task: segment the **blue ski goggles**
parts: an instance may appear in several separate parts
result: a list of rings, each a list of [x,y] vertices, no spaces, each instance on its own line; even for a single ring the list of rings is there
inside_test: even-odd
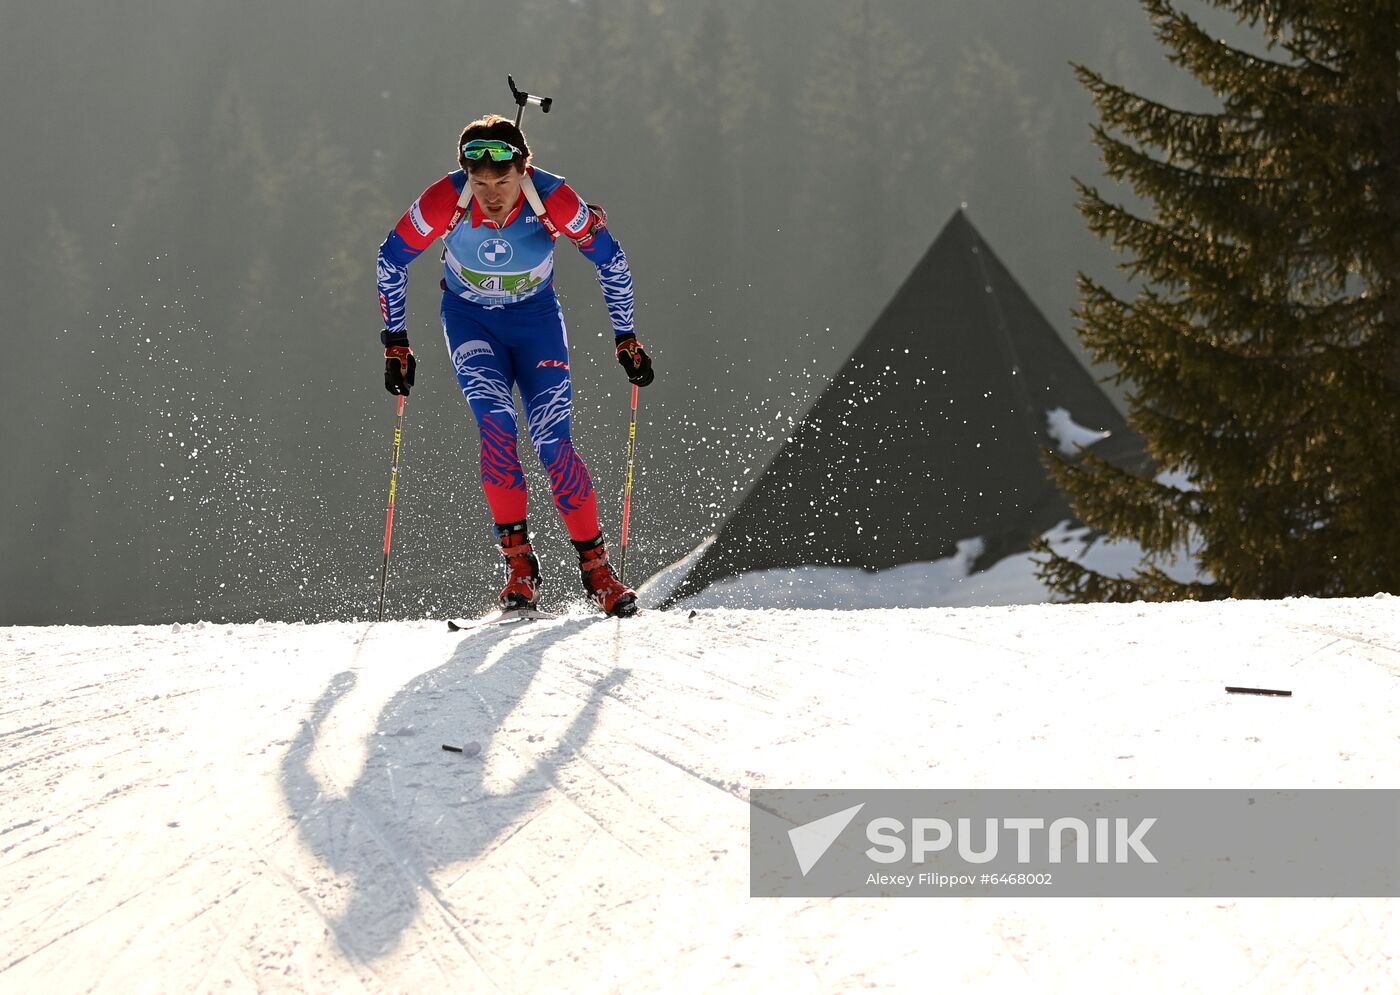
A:
[[[523,157],[524,153],[512,144],[499,140],[472,140],[462,146],[461,151],[464,158],[471,161],[478,161],[488,156],[493,162],[507,162],[517,157]]]

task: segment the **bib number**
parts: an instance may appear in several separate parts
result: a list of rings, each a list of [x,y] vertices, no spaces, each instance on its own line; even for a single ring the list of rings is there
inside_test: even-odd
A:
[[[508,274],[486,274],[478,273],[462,267],[459,271],[465,281],[484,294],[517,296],[527,293],[545,281],[545,276],[532,273]]]

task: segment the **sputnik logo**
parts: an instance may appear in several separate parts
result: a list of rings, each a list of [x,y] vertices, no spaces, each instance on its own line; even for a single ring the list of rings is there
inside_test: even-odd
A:
[[[863,803],[789,830],[788,835],[803,878],[810,870],[822,857],[863,807]]]

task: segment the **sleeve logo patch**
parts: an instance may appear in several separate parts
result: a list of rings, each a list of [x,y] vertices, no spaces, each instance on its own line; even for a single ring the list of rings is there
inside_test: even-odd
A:
[[[570,233],[576,235],[582,233],[587,228],[590,218],[590,211],[588,205],[580,200],[578,209],[575,216],[566,224],[566,230]]]
[[[416,200],[411,207],[409,213],[409,218],[414,229],[422,236],[426,238],[432,235],[432,229],[423,216],[421,209],[420,202]]]

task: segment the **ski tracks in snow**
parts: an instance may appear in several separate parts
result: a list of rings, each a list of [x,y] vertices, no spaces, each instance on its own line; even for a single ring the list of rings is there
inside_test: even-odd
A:
[[[47,977],[61,976],[75,987],[128,991],[140,986],[191,990],[190,948],[198,949],[196,978],[222,964],[230,978],[247,978],[256,967],[246,948],[258,925],[243,918],[257,878],[245,842],[279,826],[276,812],[261,811],[246,789],[250,774],[274,756],[284,724],[277,701],[251,702],[256,687],[277,684],[285,639],[271,627],[240,627],[234,642],[225,626],[7,630],[0,639],[24,639],[31,652],[5,663],[5,683],[20,686],[19,707],[4,718],[27,731],[6,746],[5,811],[25,815],[3,838],[4,904],[0,906],[0,938],[11,953],[0,972],[0,984],[33,991]]]
[[[0,631],[6,706],[0,718],[5,815],[0,835],[0,988],[192,991],[672,990],[824,990],[926,984],[931,976],[994,987],[1132,987],[1148,955],[1163,989],[1199,987],[1195,965],[1211,963],[1217,989],[1285,990],[1294,978],[1337,979],[1387,963],[1392,917],[1381,904],[1309,903],[1297,914],[1271,903],[1078,903],[1074,917],[1033,901],[749,901],[746,798],[753,787],[1379,786],[1400,757],[1392,720],[1399,632],[1392,604],[1361,602],[840,612],[651,612],[627,621],[567,617],[507,630],[445,634],[440,623]],[[1294,699],[1244,699],[1223,694],[1224,683],[1291,687]],[[475,741],[478,755],[441,752]],[[1145,953],[1133,937],[1158,937]]]

